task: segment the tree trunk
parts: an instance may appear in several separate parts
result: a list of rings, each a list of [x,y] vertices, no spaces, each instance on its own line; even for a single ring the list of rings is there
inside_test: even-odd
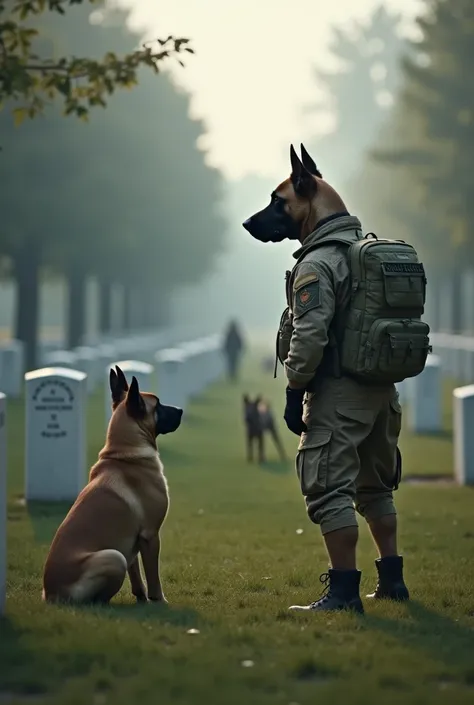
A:
[[[103,334],[111,332],[111,311],[112,295],[111,297],[112,288],[110,282],[106,280],[100,280],[99,285],[99,332]]]
[[[24,343],[25,357],[25,371],[36,370],[37,364],[39,315],[39,279],[40,259],[39,250],[36,243],[28,243],[21,252],[17,252],[13,259],[13,268],[17,292],[15,318],[15,337]]]
[[[86,280],[85,273],[81,265],[72,265],[69,271],[68,286],[68,297],[67,336],[67,347],[71,349],[80,345],[84,336],[86,323]]]
[[[143,287],[141,290],[141,300],[143,319],[143,327],[146,331],[153,327],[153,297],[152,292],[149,287]]]
[[[153,290],[153,307],[152,316],[153,328],[158,329],[163,327],[169,322],[168,311],[168,301],[160,289]]]
[[[133,305],[133,288],[129,285],[124,285],[123,289],[122,306],[122,330],[125,332],[130,331],[133,327],[133,313],[132,309]]]

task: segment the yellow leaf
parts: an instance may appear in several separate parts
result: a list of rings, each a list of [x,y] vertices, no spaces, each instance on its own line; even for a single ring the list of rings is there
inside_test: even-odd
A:
[[[14,122],[15,127],[19,127],[26,118],[28,115],[28,110],[25,108],[17,108],[13,110]]]

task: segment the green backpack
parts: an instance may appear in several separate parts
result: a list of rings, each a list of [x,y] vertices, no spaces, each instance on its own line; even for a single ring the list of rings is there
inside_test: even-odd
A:
[[[431,347],[429,341],[430,327],[420,319],[424,312],[427,282],[423,265],[413,247],[401,240],[378,239],[372,232],[349,245],[347,255],[351,276],[352,295],[348,309],[343,314],[338,329],[333,331],[332,344],[338,355],[338,367],[342,373],[358,378],[361,382],[378,384],[397,383],[422,373]],[[332,241],[342,242],[336,238],[328,237],[306,250],[298,261],[302,260],[309,251]]]

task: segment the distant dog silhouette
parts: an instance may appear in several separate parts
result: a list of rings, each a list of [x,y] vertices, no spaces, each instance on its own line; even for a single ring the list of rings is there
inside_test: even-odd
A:
[[[243,396],[244,408],[244,419],[246,427],[247,455],[248,462],[254,462],[254,447],[257,443],[258,462],[262,463],[266,462],[264,441],[265,437],[265,433],[269,433],[272,437],[279,454],[281,460],[284,461],[287,459],[284,448],[277,431],[275,421],[269,404],[259,395],[253,400],[246,394]]]

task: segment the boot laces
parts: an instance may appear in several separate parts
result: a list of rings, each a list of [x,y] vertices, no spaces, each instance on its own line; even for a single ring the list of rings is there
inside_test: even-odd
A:
[[[322,573],[319,578],[320,582],[325,586],[323,587],[320,599],[312,603],[311,602],[311,606],[316,606],[321,603],[325,601],[329,598],[330,584],[330,573]]]

